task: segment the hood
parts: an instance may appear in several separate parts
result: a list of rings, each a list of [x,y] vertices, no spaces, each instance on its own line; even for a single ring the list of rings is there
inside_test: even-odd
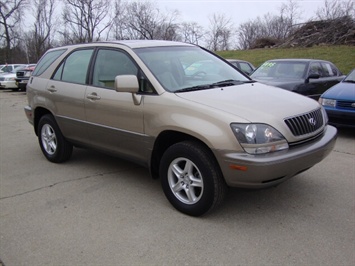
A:
[[[355,101],[355,84],[353,83],[342,82],[335,85],[326,91],[321,97],[333,99],[344,100],[351,100]]]
[[[5,78],[12,77],[16,77],[16,73],[8,72],[4,73],[1,73],[0,76]]]
[[[288,117],[305,113],[316,109],[320,106],[316,101],[307,97],[282,89],[273,87],[258,83],[250,83],[248,84],[238,85],[227,87],[198,91],[178,93],[176,95],[187,100],[207,106],[241,118],[251,122],[267,122],[271,123],[275,122],[275,117],[282,119]]]

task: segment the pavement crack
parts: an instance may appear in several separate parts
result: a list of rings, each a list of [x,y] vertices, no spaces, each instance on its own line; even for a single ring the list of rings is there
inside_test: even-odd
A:
[[[350,152],[346,152],[334,149],[333,151],[339,153],[350,155],[355,155],[355,153]]]
[[[0,200],[9,199],[7,198],[12,198],[24,195],[38,191],[43,189],[50,188],[51,188],[59,184],[62,184],[70,182],[82,180],[90,178],[99,176],[103,176],[107,174],[112,174],[117,173],[117,171],[113,171],[113,172],[100,173],[98,174],[81,177],[74,179],[67,180],[59,182],[58,182],[45,186],[31,190],[16,194],[4,197],[0,197]],[[1,263],[0,265],[1,266]]]

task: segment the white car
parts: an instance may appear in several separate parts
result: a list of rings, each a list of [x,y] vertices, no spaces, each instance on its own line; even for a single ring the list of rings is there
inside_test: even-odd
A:
[[[6,73],[13,72],[16,68],[25,66],[25,64],[7,64],[3,65],[0,65],[0,74]]]
[[[10,72],[4,73],[0,73],[0,88],[3,89],[10,89],[17,90],[18,86],[16,83],[16,72],[21,69],[25,68],[30,65],[19,65]]]

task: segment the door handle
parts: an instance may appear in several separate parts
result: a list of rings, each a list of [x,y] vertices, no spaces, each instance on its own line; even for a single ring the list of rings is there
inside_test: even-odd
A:
[[[57,88],[56,90],[55,86],[51,85],[53,86],[50,86],[47,90],[52,93],[57,92]]]
[[[102,98],[95,93],[90,93],[92,94],[87,95],[87,99],[92,100],[99,100]]]

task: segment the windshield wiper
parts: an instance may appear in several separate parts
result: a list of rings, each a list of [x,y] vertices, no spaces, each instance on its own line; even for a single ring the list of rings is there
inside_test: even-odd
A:
[[[257,81],[252,80],[248,80],[244,81],[229,79],[230,80],[226,80],[218,82],[211,84],[213,86],[217,87],[221,87],[237,85],[248,83],[253,83]]]
[[[222,81],[216,82],[210,85],[217,87],[232,86],[238,84],[242,83],[241,82],[241,81],[230,79],[226,80],[224,80]]]
[[[187,92],[201,90],[210,89],[215,87],[209,84],[205,84],[207,85],[201,85],[195,86],[184,88],[174,91],[175,93],[178,92]]]
[[[355,80],[345,80],[342,82],[351,83],[355,83]]]
[[[199,85],[185,88],[180,89],[175,91],[175,93],[178,92],[187,92],[199,90],[204,90],[208,89],[215,88],[230,86],[243,84],[248,83],[253,83],[257,82],[253,80],[242,81],[230,79],[228,80],[226,80],[210,84]]]

